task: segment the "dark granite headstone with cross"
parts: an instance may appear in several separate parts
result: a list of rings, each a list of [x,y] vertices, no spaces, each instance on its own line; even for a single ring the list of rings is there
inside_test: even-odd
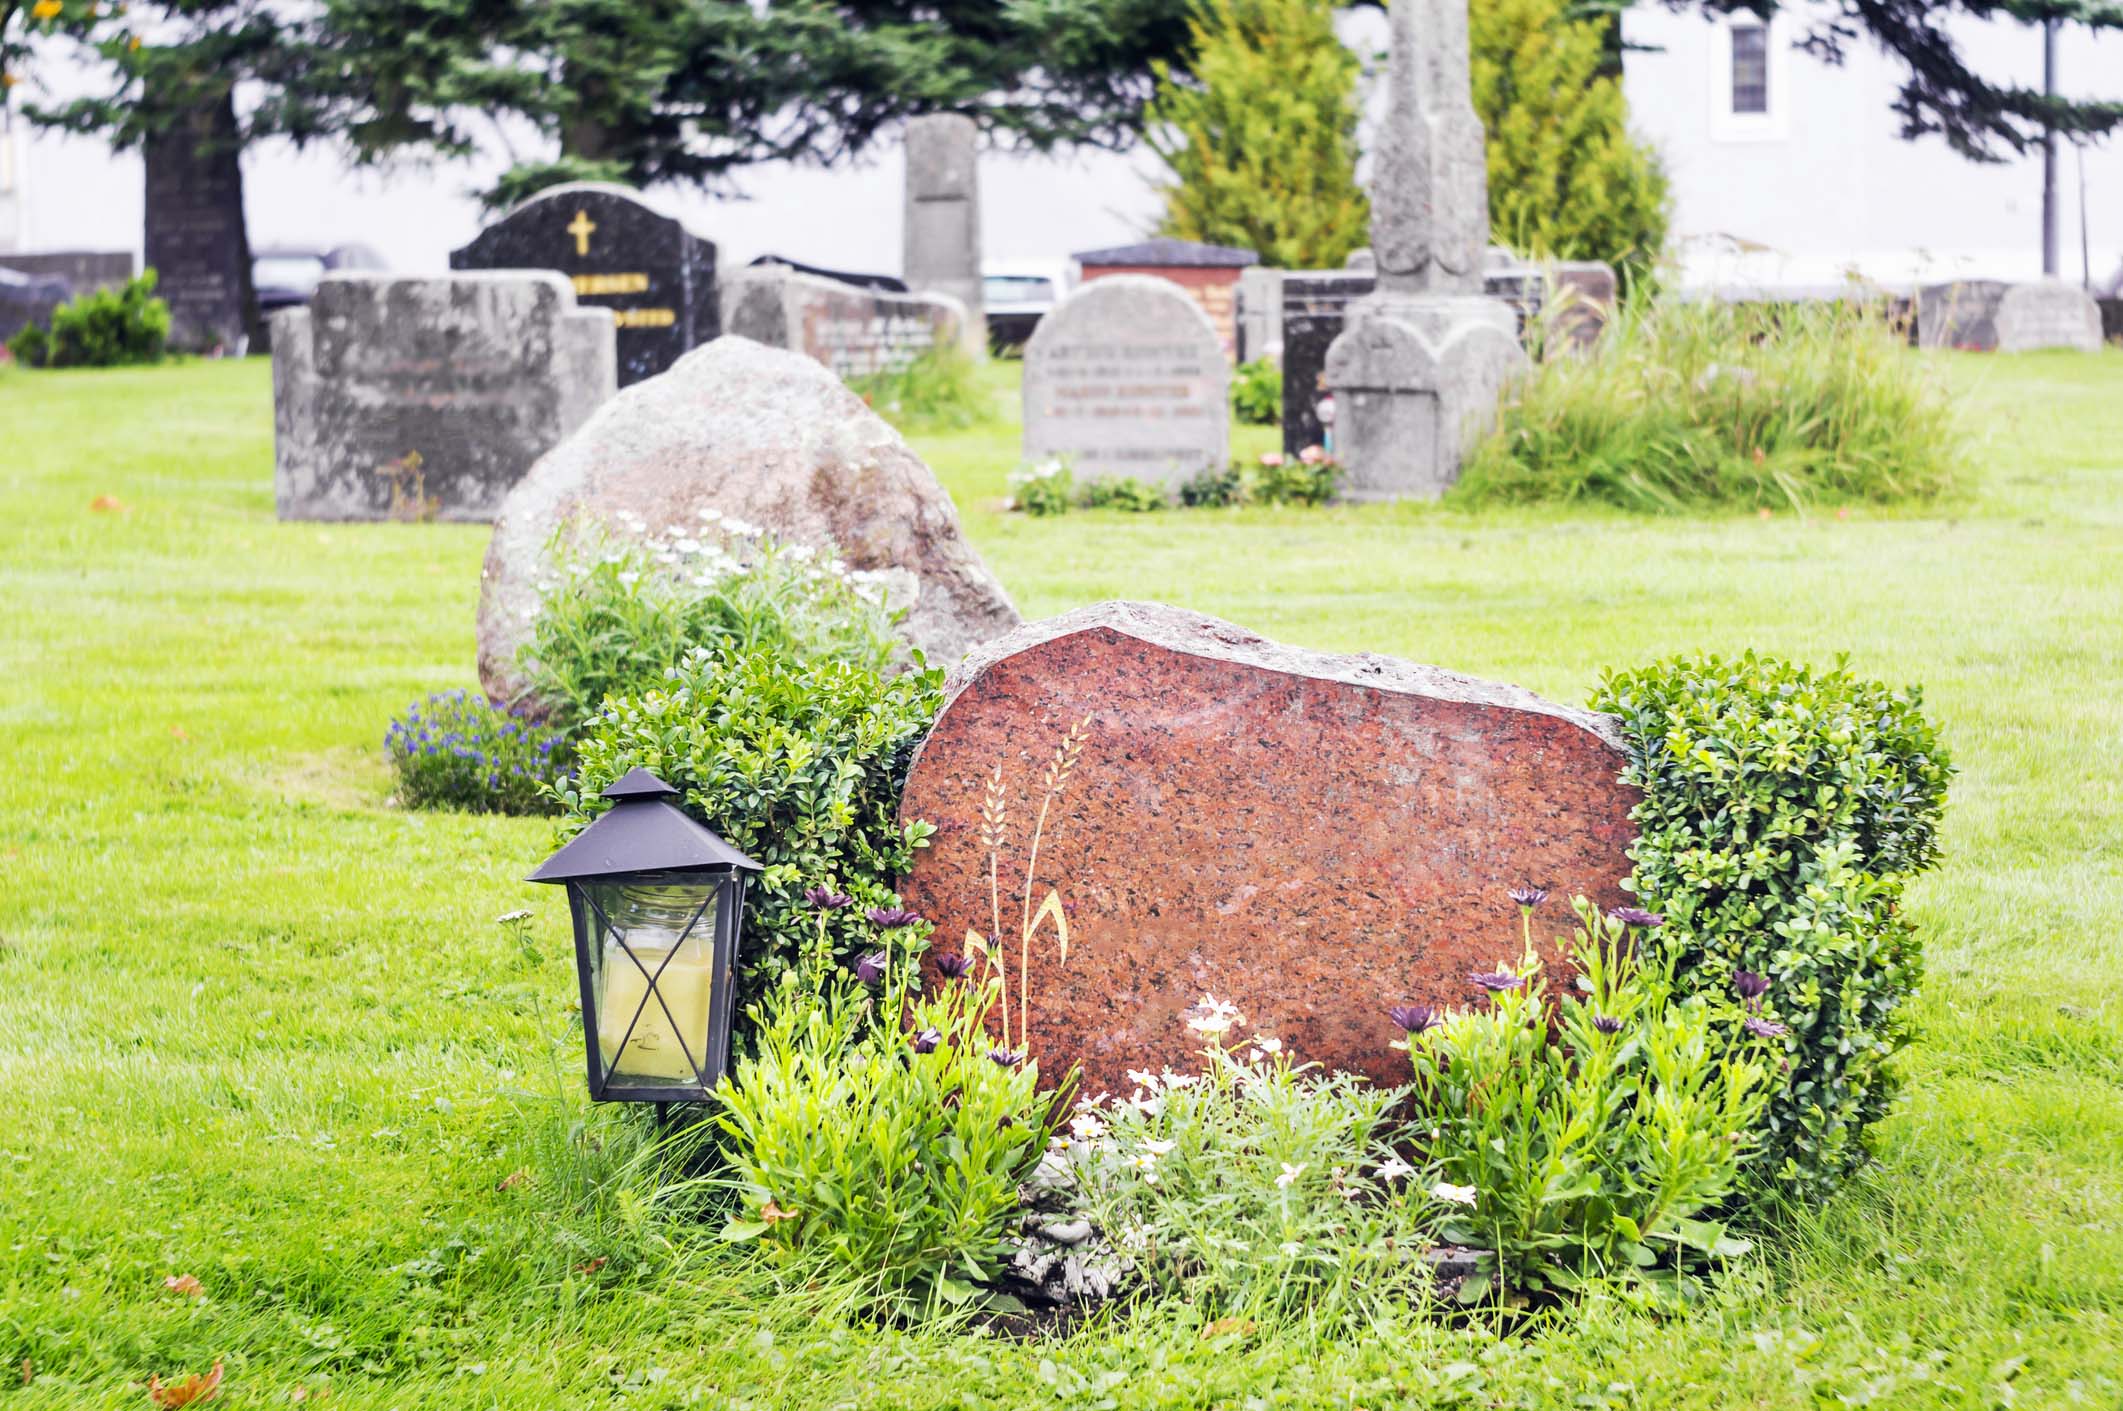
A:
[[[687,351],[720,334],[715,246],[649,206],[628,188],[598,183],[578,183],[548,189],[527,200],[450,256],[455,270],[552,269],[570,278],[580,305],[612,308],[616,322],[620,386],[630,385],[663,372]]]

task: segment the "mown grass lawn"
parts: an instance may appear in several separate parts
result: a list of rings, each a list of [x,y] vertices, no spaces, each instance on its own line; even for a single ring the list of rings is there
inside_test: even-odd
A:
[[[1200,1315],[1166,1304],[1048,1344],[876,1329],[664,1216],[634,1122],[584,1101],[561,906],[518,880],[547,845],[545,823],[396,811],[378,744],[388,715],[428,690],[471,683],[480,528],[279,524],[272,516],[270,382],[263,362],[86,374],[0,372],[0,1401],[0,1407],[146,1406],[142,1382],[226,1365],[221,1405],[391,1407],[1816,1407],[2123,1407],[2123,486],[2123,354],[1939,361],[1967,419],[1977,470],[1965,499],[1935,513],[1656,521],[1589,513],[1464,514],[1417,507],[1018,519],[995,511],[1016,453],[1010,428],[917,439],[957,496],[971,535],[1029,616],[1115,595],[1171,600],[1310,646],[1400,653],[1581,701],[1601,670],[1679,650],[1760,648],[1920,683],[1961,765],[1943,867],[1914,890],[1932,964],[1903,1104],[1881,1133],[1879,1166],[1683,1313],[1650,1313],[1610,1295],[1516,1337],[1410,1318],[1334,1342],[1298,1325],[1203,1336]],[[491,919],[523,904],[538,908],[537,954],[522,955]]]

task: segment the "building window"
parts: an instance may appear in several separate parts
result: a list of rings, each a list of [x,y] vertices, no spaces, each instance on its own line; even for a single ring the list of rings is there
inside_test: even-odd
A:
[[[1767,115],[1769,108],[1768,31],[1762,25],[1742,25],[1731,29],[1731,90],[1730,111],[1736,115]]]

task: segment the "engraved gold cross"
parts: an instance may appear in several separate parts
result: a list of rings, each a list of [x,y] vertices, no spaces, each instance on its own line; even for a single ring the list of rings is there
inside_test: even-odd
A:
[[[575,237],[578,256],[586,256],[589,252],[589,237],[597,227],[595,223],[589,220],[585,210],[578,209],[573,220],[565,229],[567,233]]]

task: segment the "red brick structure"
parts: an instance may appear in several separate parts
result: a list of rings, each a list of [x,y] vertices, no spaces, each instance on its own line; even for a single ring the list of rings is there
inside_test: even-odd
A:
[[[1081,267],[1084,282],[1115,274],[1141,274],[1164,278],[1182,286],[1205,310],[1218,331],[1227,359],[1236,359],[1236,290],[1241,270],[1259,263],[1259,255],[1252,250],[1166,238],[1157,238],[1130,245],[1075,253],[1072,257]]]

